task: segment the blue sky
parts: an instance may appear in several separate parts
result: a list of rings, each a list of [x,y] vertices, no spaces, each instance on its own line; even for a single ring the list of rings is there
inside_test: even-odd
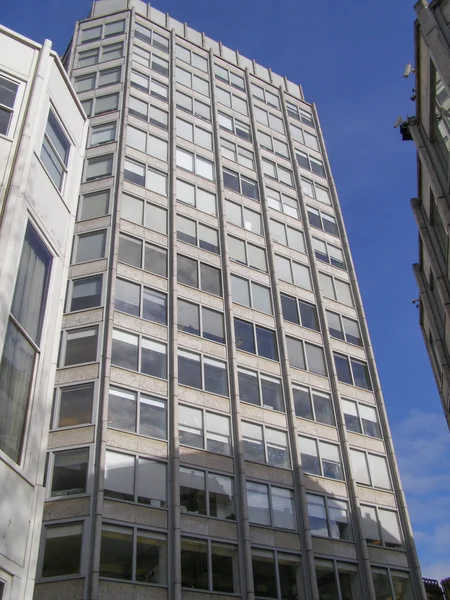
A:
[[[415,80],[402,78],[405,63],[414,60],[413,42],[414,0],[397,0],[383,7],[378,3],[349,0],[313,2],[304,0],[190,0],[155,0],[152,5],[200,31],[302,85],[306,99],[317,104],[333,172],[340,198],[370,329],[424,575],[439,578],[450,575],[450,526],[447,521],[450,497],[450,435],[447,429],[418,324],[418,311],[410,301],[418,296],[410,263],[417,261],[417,232],[408,201],[417,194],[415,153],[412,142],[401,142],[398,130],[393,128],[397,115],[414,115],[414,104],[409,100]],[[1,18],[3,24],[35,40],[52,39],[56,50],[62,54],[71,38],[75,21],[87,17],[91,0],[64,2],[53,0],[22,0],[3,3]]]

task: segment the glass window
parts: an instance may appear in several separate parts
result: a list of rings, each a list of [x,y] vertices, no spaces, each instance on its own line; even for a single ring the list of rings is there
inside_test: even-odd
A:
[[[82,424],[87,424],[91,423],[94,388],[94,383],[88,383],[79,385],[61,388],[55,398],[55,425],[57,428],[70,427]]]
[[[88,277],[76,279],[72,281],[72,285],[70,305],[68,308],[70,312],[81,310],[85,310],[93,307],[97,307],[101,305],[102,285],[102,278],[101,274],[96,276]]]
[[[40,157],[49,175],[57,188],[61,191],[65,174],[67,167],[70,149],[70,142],[67,135],[52,109],[50,109],[44,136]]]
[[[198,540],[181,538],[181,583],[182,587],[207,590],[209,588],[208,581],[208,551],[207,542]]]
[[[96,327],[70,330],[66,332],[66,337],[65,352],[62,366],[68,366],[97,361],[97,348],[98,328]]]
[[[74,78],[74,88],[77,93],[81,93],[87,91],[89,91],[95,88],[96,80],[96,73],[88,74]]]
[[[293,388],[293,393],[296,416],[317,421],[329,425],[335,425],[334,416],[330,394],[302,386],[295,385]]]
[[[113,111],[118,109],[119,97],[119,93],[114,93],[116,94],[112,94],[101,96],[95,97],[95,115],[103,114],[107,112]]]
[[[76,575],[80,573],[81,554],[83,523],[66,523],[63,525],[46,525],[44,531],[44,544],[41,575],[43,578],[64,576],[69,575]]]
[[[109,200],[110,190],[103,190],[95,193],[83,195],[80,204],[80,212],[78,220],[86,220],[109,214]]]
[[[126,369],[130,369],[136,371],[138,370],[138,336],[114,329],[113,332],[112,353],[111,360],[112,365],[118,366]]]
[[[112,175],[113,159],[113,155],[112,154],[108,155],[100,156],[98,157],[88,158],[86,162],[86,181],[90,181],[105,177],[108,177]]]
[[[99,72],[98,87],[109,85],[120,82],[121,78],[121,67],[117,67],[110,69]]]
[[[102,34],[102,26],[101,25],[89,28],[82,29],[80,33],[81,37],[81,42],[82,44],[91,42],[100,39]]]
[[[112,123],[108,123],[94,126],[92,126],[91,131],[91,146],[103,144],[114,141],[115,137],[116,127],[116,122]]]
[[[141,372],[148,375],[164,379],[167,379],[167,355],[166,357],[167,348],[165,344],[144,338],[142,339],[141,358]]]
[[[58,497],[81,494],[85,494],[86,492],[88,461],[89,457],[89,448],[81,448],[79,449],[73,449],[60,452],[55,452],[53,456],[53,468],[50,493],[50,497]]]

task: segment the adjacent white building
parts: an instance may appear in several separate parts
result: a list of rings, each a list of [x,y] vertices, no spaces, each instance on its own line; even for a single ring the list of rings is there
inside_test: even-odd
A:
[[[0,554],[0,598],[32,598],[45,494],[43,478],[60,331],[75,217],[87,130],[86,116],[63,68],[49,41],[40,45],[0,26],[0,349]]]

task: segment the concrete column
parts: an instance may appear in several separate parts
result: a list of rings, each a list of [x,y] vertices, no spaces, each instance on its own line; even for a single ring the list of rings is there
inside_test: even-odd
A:
[[[303,551],[302,569],[306,598],[313,600],[319,600],[317,583],[315,572],[313,548],[307,508],[305,479],[301,464],[296,423],[296,419],[290,373],[290,367],[286,342],[284,331],[285,331],[283,318],[273,242],[270,227],[270,216],[266,197],[261,153],[257,139],[254,145],[261,207],[265,231],[266,249],[273,300],[281,369],[285,399],[288,433],[291,450],[295,496],[298,500],[296,514],[302,551]],[[254,114],[253,101],[251,91],[251,82],[248,69],[246,69],[246,82],[248,93],[250,119],[255,137],[257,132],[257,124]],[[287,125],[286,113],[284,113],[284,121]]]
[[[227,347],[230,388],[230,402],[234,435],[234,448],[235,496],[238,524],[239,540],[239,553],[241,569],[240,575],[241,587],[240,592],[243,599],[254,600],[254,593],[251,548],[251,538],[246,491],[245,459],[242,439],[241,410],[239,395],[236,346],[235,337],[230,272],[230,261],[227,244],[227,223],[225,211],[225,204],[223,174],[221,160],[219,127],[217,109],[214,70],[214,57],[213,50],[209,49],[209,57],[211,92],[211,104],[217,180],[216,185],[218,205],[217,204],[220,233],[220,242],[222,266],[223,293],[227,339]]]

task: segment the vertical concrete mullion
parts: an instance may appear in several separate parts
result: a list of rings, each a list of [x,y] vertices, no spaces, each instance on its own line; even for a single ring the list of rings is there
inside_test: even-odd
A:
[[[302,558],[303,581],[306,587],[306,597],[310,600],[319,600],[315,571],[311,532],[309,524],[306,495],[306,487],[300,457],[298,442],[298,436],[290,373],[290,367],[284,331],[284,325],[278,280],[274,258],[273,242],[270,230],[270,216],[266,199],[261,154],[257,139],[257,124],[254,116],[253,101],[251,91],[251,82],[248,69],[246,69],[246,83],[248,91],[250,119],[255,139],[254,146],[261,207],[265,232],[266,247],[274,308],[274,312],[280,356],[280,363],[283,382],[288,432],[291,449],[295,495],[300,502],[296,504],[297,509],[296,514],[302,550],[306,556],[306,561]]]
[[[353,262],[348,242],[343,218],[333,177],[332,177],[327,153],[323,142],[323,138],[315,107],[313,106],[317,129],[320,136],[323,157],[331,193],[333,198],[335,214],[341,235],[342,249],[345,257],[350,283],[355,301],[355,308],[357,313],[366,352],[367,362],[373,385],[373,390],[380,419],[380,423],[386,450],[386,455],[393,482],[393,491],[396,497],[400,520],[405,539],[405,547],[409,563],[413,576],[413,587],[416,600],[426,600],[426,596],[416,549],[404,494],[396,461],[393,443],[380,383],[377,371],[373,349],[370,339],[367,322],[364,311]],[[370,583],[374,599],[375,596],[371,574],[369,563]],[[367,545],[363,538],[363,547],[367,553]]]
[[[363,597],[367,600],[375,600],[375,592],[370,572],[368,551],[363,535],[355,481],[352,476],[348,441],[344,418],[340,405],[339,384],[334,363],[331,340],[329,335],[325,310],[320,290],[318,271],[306,207],[303,197],[299,172],[296,164],[294,143],[289,127],[287,127],[287,137],[293,163],[294,175],[298,191],[306,245],[309,258],[318,314],[323,342],[324,353],[328,367],[328,375],[330,383],[332,400],[336,417],[340,452],[342,458],[353,525],[357,556],[359,561],[364,567],[360,575],[360,581],[363,593]],[[280,87],[285,123],[289,123],[284,92]],[[314,115],[320,144],[323,150],[322,135],[318,125],[317,115],[314,110]]]
[[[238,386],[237,359],[234,327],[230,272],[230,262],[227,244],[227,233],[223,177],[220,148],[220,140],[216,101],[215,97],[214,58],[213,50],[209,49],[210,62],[211,100],[212,119],[216,166],[218,211],[220,234],[221,258],[223,281],[223,294],[227,335],[227,351],[229,368],[230,388],[230,402],[232,417],[234,464],[235,480],[235,497],[238,521],[240,565],[245,569],[240,569],[241,595],[249,600],[254,600],[254,592],[251,553],[251,537],[246,492],[245,459],[242,440],[241,411]]]
[[[114,314],[115,280],[117,270],[120,221],[120,204],[118,198],[123,185],[123,174],[124,144],[126,125],[125,115],[128,104],[128,96],[129,76],[131,65],[131,55],[132,33],[135,12],[133,7],[129,12],[129,22],[123,82],[119,134],[117,146],[118,150],[116,158],[113,197],[110,201],[111,222],[110,227],[109,254],[106,277],[102,280],[106,286],[103,325],[103,343],[98,382],[98,409],[95,432],[94,482],[91,499],[91,520],[90,567],[86,578],[85,589],[89,590],[89,600],[96,600],[98,596],[99,571],[104,499],[104,487],[105,455],[107,443],[109,393],[110,380],[112,335]]]
[[[175,62],[176,34],[173,28],[171,34],[170,81],[169,102],[170,110],[169,129],[170,133],[169,162],[169,186],[168,195],[169,211],[168,250],[169,254],[168,297],[169,306],[168,317],[168,329],[169,337],[168,354],[169,360],[168,379],[168,407],[169,413],[168,446],[169,453],[168,472],[169,503],[168,510],[168,532],[169,556],[171,556],[169,578],[169,600],[179,600],[181,596],[181,527],[179,478],[180,454],[178,423],[178,368],[177,349],[178,339],[177,316],[177,238],[176,169],[176,135]]]

